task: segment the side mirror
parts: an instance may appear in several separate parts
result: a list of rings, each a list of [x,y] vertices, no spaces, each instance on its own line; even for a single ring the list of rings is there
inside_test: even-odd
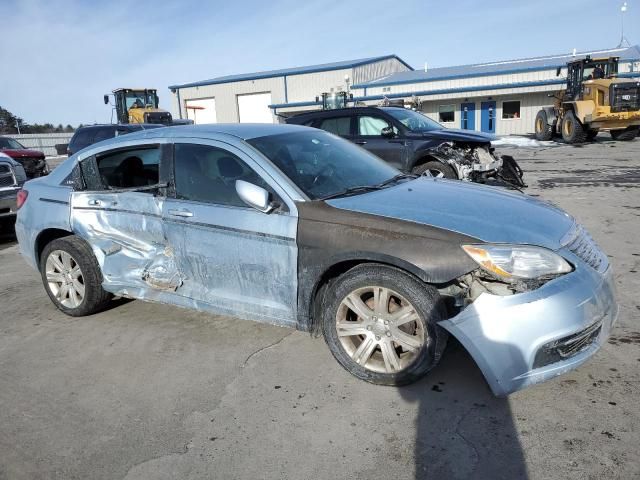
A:
[[[382,128],[381,133],[382,136],[386,138],[393,138],[395,135],[395,131],[394,133],[393,127],[387,126],[389,127],[386,127]]]
[[[264,213],[269,213],[275,209],[276,205],[271,201],[269,192],[263,188],[248,182],[241,180],[236,180],[235,185],[236,191],[241,200],[253,208]]]
[[[104,101],[105,105],[108,105],[109,103],[109,95],[107,94],[105,95],[104,96]]]

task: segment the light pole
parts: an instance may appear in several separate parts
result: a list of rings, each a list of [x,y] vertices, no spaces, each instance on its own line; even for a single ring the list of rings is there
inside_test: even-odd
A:
[[[627,2],[624,2],[621,7],[621,37],[620,42],[617,48],[630,47],[630,42],[626,38],[624,34],[624,17],[625,13],[627,10],[628,6]]]

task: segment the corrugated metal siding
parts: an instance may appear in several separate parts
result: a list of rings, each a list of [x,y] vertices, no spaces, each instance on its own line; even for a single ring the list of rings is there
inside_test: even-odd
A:
[[[216,110],[216,118],[219,123],[237,123],[239,120],[238,116],[237,95],[249,93],[263,93],[270,92],[273,103],[281,103],[285,101],[283,77],[277,77],[264,79],[229,83],[185,88],[180,90],[180,99],[182,103],[183,118],[185,118],[185,101],[189,99],[215,98]],[[177,94],[172,94],[172,113],[175,118],[179,118],[178,111]]]
[[[288,103],[295,102],[312,101],[318,96],[325,92],[346,90],[345,74],[351,78],[352,74],[351,68],[339,70],[287,76],[287,83]],[[272,98],[274,103],[279,103],[276,98]]]
[[[410,69],[404,64],[395,58],[360,66],[353,69],[353,78],[351,84],[356,84],[382,78],[396,72],[407,71]]]

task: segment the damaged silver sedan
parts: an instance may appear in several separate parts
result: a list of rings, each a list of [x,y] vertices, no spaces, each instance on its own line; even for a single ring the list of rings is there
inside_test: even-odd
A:
[[[475,360],[495,395],[504,395],[571,370],[590,358],[607,338],[618,313],[609,261],[581,226],[565,212],[527,196],[490,187],[402,173],[350,142],[316,129],[292,125],[210,125],[149,130],[102,142],[71,157],[48,176],[26,183],[15,229],[23,256],[41,274],[45,290],[57,308],[72,316],[89,315],[108,307],[113,296],[141,299],[321,333],[336,360],[356,377],[378,384],[401,385],[416,381],[438,363],[450,334],[457,338]]]

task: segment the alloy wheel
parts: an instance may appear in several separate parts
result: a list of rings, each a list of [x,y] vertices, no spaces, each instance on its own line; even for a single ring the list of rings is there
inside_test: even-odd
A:
[[[354,290],[342,300],[336,315],[336,329],[339,341],[346,352],[356,363],[369,370],[384,373],[395,373],[408,367],[418,356],[428,337],[421,323],[417,312],[411,303],[391,289],[375,286],[371,286]]]
[[[77,261],[67,252],[60,250],[54,250],[48,256],[46,262],[46,278],[49,289],[56,299],[62,305],[68,308],[77,308],[83,302],[85,295],[85,287],[83,274]]]

